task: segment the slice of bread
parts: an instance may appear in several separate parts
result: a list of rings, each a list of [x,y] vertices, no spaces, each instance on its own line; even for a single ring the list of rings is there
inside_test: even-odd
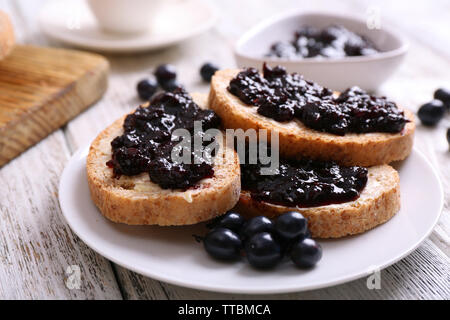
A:
[[[257,113],[257,108],[245,104],[237,97],[227,91],[230,80],[241,70],[227,69],[216,72],[212,79],[208,104],[221,118],[223,127],[237,129],[241,127],[244,131],[250,129],[267,129],[269,140],[271,131],[279,134],[279,140],[280,154],[285,157],[292,158],[306,157],[328,161],[332,160],[344,165],[351,165],[370,166],[388,163],[406,158],[411,152],[415,127],[414,116],[409,110],[404,110],[406,116],[411,122],[407,123],[402,132],[397,134],[385,133],[370,133],[360,134],[352,133],[341,136],[309,129],[298,120],[286,122],[279,122],[261,115]]]
[[[233,207],[237,203],[240,193],[240,169],[238,156],[234,150],[225,147],[221,147],[214,164],[214,177],[201,180],[196,186],[185,191],[165,189],[150,181],[149,175],[145,173],[134,176],[122,176],[118,179],[114,178],[112,170],[106,166],[106,162],[111,159],[112,154],[110,142],[117,136],[123,133],[124,116],[116,121],[98,135],[91,145],[87,161],[87,176],[92,199],[103,215],[113,221],[133,225],[186,225],[208,220],[222,214]],[[192,95],[195,101],[200,105],[205,103],[206,98],[202,96]]]
[[[11,22],[8,15],[4,12],[0,10],[0,60],[1,60],[9,54],[14,46],[15,40],[13,29]]]
[[[308,220],[308,225],[313,237],[322,238],[336,238],[361,233],[371,229],[387,221],[399,211],[400,207],[400,190],[399,177],[397,171],[388,165],[381,165],[368,168],[368,181],[366,186],[361,193],[359,198],[354,201],[338,204],[315,207],[300,208],[296,207],[287,207],[259,201],[252,199],[248,191],[242,190],[239,202],[234,209],[248,217],[262,215],[273,218],[285,212],[294,210],[302,213]]]

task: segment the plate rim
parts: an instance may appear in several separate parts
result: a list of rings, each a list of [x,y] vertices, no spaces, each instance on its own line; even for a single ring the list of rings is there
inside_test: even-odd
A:
[[[231,287],[219,287],[214,285],[202,284],[194,284],[183,282],[183,281],[155,273],[148,272],[124,263],[100,249],[96,245],[87,240],[74,229],[66,216],[64,208],[65,206],[61,196],[61,190],[65,180],[68,175],[70,164],[87,156],[90,144],[81,147],[71,156],[64,169],[58,185],[58,200],[64,220],[73,232],[90,248],[102,256],[120,266],[137,273],[155,280],[179,286],[181,287],[207,291],[234,294],[250,294],[257,295],[290,293],[307,291],[330,287],[349,282],[362,278],[370,274],[371,270],[366,270],[347,276],[343,276],[331,281],[305,286],[293,286],[281,288],[275,288],[265,289],[261,288],[239,289],[234,289]],[[435,217],[427,231],[406,250],[402,253],[377,266],[380,271],[388,267],[401,260],[413,252],[421,243],[427,239],[436,226],[439,220],[443,210],[444,200],[444,196],[442,182],[435,168],[423,153],[415,147],[411,150],[418,155],[429,167],[438,183],[439,195],[439,212]]]

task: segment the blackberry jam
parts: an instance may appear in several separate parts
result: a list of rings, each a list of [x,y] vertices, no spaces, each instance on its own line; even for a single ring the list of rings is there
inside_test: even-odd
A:
[[[107,162],[107,166],[113,169],[113,173],[117,178],[122,175],[131,176],[146,172],[148,173],[152,182],[156,183],[164,189],[186,189],[193,186],[200,180],[214,175],[213,164],[205,159],[194,162],[194,149],[191,147],[191,164],[175,163],[171,159],[172,150],[180,142],[172,140],[172,131],[181,128],[187,129],[191,134],[192,142],[194,133],[194,121],[201,121],[203,131],[212,128],[217,128],[220,124],[220,119],[212,110],[203,110],[198,107],[184,89],[180,88],[172,92],[166,92],[156,95],[150,102],[148,107],[138,107],[136,111],[126,117],[123,125],[124,133],[116,138],[111,142],[112,150],[112,159]]]
[[[368,172],[367,168],[355,166],[349,167],[340,166],[333,162],[323,162],[304,159],[302,160],[292,160],[280,159],[279,169],[275,175],[261,175],[262,164],[241,164],[241,177],[242,189],[250,192],[252,198],[256,200],[291,207],[310,207],[342,203],[356,200],[366,185]]]
[[[257,69],[253,68],[246,69],[238,73],[230,82],[228,87],[228,91],[239,98],[244,103],[258,107],[258,113],[274,119],[278,121],[290,121],[300,114],[301,110],[304,105],[316,102],[332,100],[332,91],[313,82],[303,79],[303,77],[296,73],[288,74],[285,69],[279,66],[271,68],[264,64],[262,76]]]
[[[339,58],[353,56],[364,56],[373,54],[379,52],[371,41],[362,36],[355,33],[341,26],[332,25],[322,29],[307,26],[303,26],[300,30],[296,31],[292,40],[288,42],[276,42],[270,48],[266,56],[283,58],[287,59],[298,58],[310,58],[314,57],[331,58]]]
[[[403,111],[399,110],[394,102],[388,100],[384,97],[378,97],[371,95],[356,86],[345,90],[338,98],[334,97],[332,91],[313,82],[305,80],[302,76],[296,73],[288,74],[284,68],[277,66],[272,68],[264,64],[262,75],[254,68],[245,69],[237,74],[229,83],[228,91],[239,98],[243,103],[257,107],[257,113],[281,122],[298,119],[306,126],[313,129],[340,135],[351,133],[384,132],[399,133],[409,121],[404,115]]]

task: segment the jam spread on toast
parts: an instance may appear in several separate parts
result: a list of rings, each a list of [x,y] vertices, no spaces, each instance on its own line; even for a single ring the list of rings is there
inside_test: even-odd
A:
[[[253,164],[241,164],[241,177],[242,189],[250,192],[252,198],[256,200],[289,207],[311,207],[342,203],[356,200],[366,185],[368,177],[368,172],[367,168],[356,166],[344,167],[346,166],[340,166],[333,162],[323,162],[304,159],[300,160],[292,160],[280,159],[279,167],[276,173],[272,175],[263,175],[261,168],[265,167],[261,163]]]
[[[332,91],[313,82],[306,80],[300,75],[296,73],[288,74],[284,68],[277,66],[272,68],[264,64],[262,76],[256,68],[247,68],[240,72],[231,80],[227,89],[232,94],[239,98],[243,103],[257,107],[257,113],[281,122],[297,119],[309,128],[338,135],[344,135],[348,133],[359,133],[378,132],[397,133],[402,131],[405,125],[409,121],[395,103],[383,97],[374,96],[357,87],[348,88],[337,97],[334,96]]]
[[[121,175],[132,176],[145,172],[149,173],[150,179],[164,189],[186,189],[195,185],[199,180],[214,176],[213,164],[205,159],[189,163],[174,163],[171,156],[173,148],[180,142],[172,140],[172,132],[177,129],[187,129],[194,136],[194,121],[201,121],[203,131],[212,128],[217,128],[220,124],[220,119],[212,110],[203,110],[198,107],[184,89],[180,88],[172,92],[166,92],[156,95],[150,102],[148,107],[139,106],[137,110],[126,117],[123,126],[124,133],[117,137],[111,142],[112,150],[112,159],[107,162],[107,166],[113,169],[113,173],[117,178]],[[191,160],[195,157],[194,151],[191,147]]]
[[[379,52],[370,40],[345,28],[342,26],[332,25],[322,29],[309,26],[304,26],[295,32],[292,41],[281,41],[273,43],[267,55],[265,56],[288,59],[321,57],[322,58],[339,58],[355,56],[366,56]]]

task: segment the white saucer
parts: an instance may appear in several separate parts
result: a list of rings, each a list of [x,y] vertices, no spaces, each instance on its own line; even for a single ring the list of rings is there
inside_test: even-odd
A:
[[[87,182],[85,165],[88,148],[87,146],[78,151],[70,160],[62,175],[59,188],[60,205],[67,222],[75,233],[90,247],[110,260],[129,269],[155,279],[178,285],[206,290],[236,293],[262,294],[292,292],[320,288],[335,285],[366,276],[376,269],[382,269],[394,263],[412,252],[430,233],[437,222],[443,206],[443,190],[438,177],[429,163],[422,154],[414,150],[408,159],[396,165],[401,178],[401,210],[388,222],[360,235],[333,240],[319,241],[323,248],[323,258],[314,269],[306,271],[296,269],[291,262],[282,263],[274,270],[263,272],[252,269],[245,261],[230,264],[218,262],[208,257],[202,246],[193,239],[192,234],[204,234],[206,229],[203,224],[183,227],[131,226],[111,222],[103,217],[91,201]]]
[[[68,44],[98,51],[124,53],[152,50],[169,46],[206,31],[214,25],[217,17],[216,10],[204,0],[174,0],[168,5],[162,7],[149,28],[149,32],[133,35],[125,35],[110,33],[101,30],[89,9],[85,0],[68,0],[62,1],[54,0],[46,4],[39,15],[39,22],[43,31],[50,37]]]

